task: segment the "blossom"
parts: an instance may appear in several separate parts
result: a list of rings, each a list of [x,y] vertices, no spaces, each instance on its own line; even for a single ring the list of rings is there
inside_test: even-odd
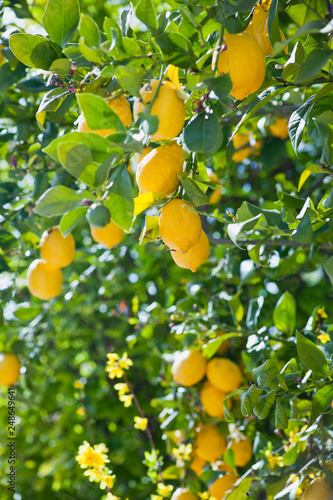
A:
[[[159,495],[152,494],[151,496],[151,500],[163,500],[163,497]]]
[[[80,389],[84,388],[84,384],[83,384],[78,380],[77,379],[74,383],[74,388],[76,389]]]
[[[121,395],[123,396],[119,396],[119,400],[124,403],[124,407],[128,407],[132,405],[132,401],[133,397],[132,395]]]
[[[120,368],[128,370],[130,366],[134,365],[132,360],[128,358],[127,352],[125,352],[121,358],[119,360],[119,364]]]
[[[117,378],[121,378],[124,374],[124,370],[128,370],[131,365],[133,364],[132,360],[128,358],[126,351],[120,359],[119,354],[113,353],[108,353],[107,356],[108,360],[107,362],[106,371],[108,372],[111,379]]]
[[[85,440],[83,444],[79,447],[78,454],[75,458],[82,468],[90,467],[95,469],[99,469],[104,467],[105,463],[109,462],[107,455],[105,454],[108,450],[103,442],[102,443],[93,447]]]
[[[191,459],[192,448],[192,444],[186,444],[188,445],[182,444],[177,448],[173,448],[172,450],[172,454],[173,454],[175,458],[187,461]]]
[[[276,466],[280,467],[283,467],[284,465],[282,458],[283,457],[277,456],[273,456],[269,450],[266,450],[264,453],[269,465],[273,470]]]
[[[318,335],[318,339],[319,339],[321,343],[326,344],[328,342],[330,342],[330,336],[326,333],[320,333],[322,334]]]
[[[164,497],[168,497],[171,492],[172,491],[174,487],[171,485],[166,485],[162,483],[158,483],[157,486],[157,490],[160,495],[164,498]]]
[[[135,416],[134,419],[135,425],[134,423],[134,428],[144,431],[146,430],[148,422],[148,419],[146,418],[142,418],[138,416]]]
[[[324,319],[328,318],[328,316],[325,310],[325,306],[322,307],[317,309],[317,314],[320,318]]]
[[[119,392],[117,393],[121,396],[129,392],[129,389],[126,383],[118,383],[113,387]]]
[[[104,472],[104,474],[100,484],[100,488],[104,490],[104,489],[109,488],[113,488],[116,476],[111,473],[113,472],[109,470],[106,475]]]
[[[103,469],[100,469],[93,468],[86,470],[84,473],[84,475],[89,477],[89,481],[98,483],[102,480],[104,476],[104,472]]]
[[[76,414],[81,416],[85,415],[85,409],[83,407],[79,407],[76,411]]]
[[[110,492],[108,492],[106,497],[105,500],[120,500],[120,498],[119,497],[114,495]]]

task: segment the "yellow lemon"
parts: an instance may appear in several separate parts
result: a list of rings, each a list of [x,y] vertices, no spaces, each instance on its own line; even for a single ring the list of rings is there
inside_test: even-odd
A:
[[[52,264],[56,267],[62,268],[67,266],[74,260],[75,254],[75,242],[73,236],[70,234],[64,238],[60,231],[58,226],[44,232],[41,238],[40,244],[41,256],[42,259]]]
[[[209,256],[209,242],[207,237],[204,231],[202,229],[200,237],[197,243],[191,246],[187,252],[183,253],[177,250],[171,252],[171,255],[174,261],[178,266],[182,268],[189,269],[193,272],[196,272],[197,268],[206,261]]]
[[[209,416],[216,417],[224,417],[224,408],[223,403],[228,394],[223,392],[219,390],[208,381],[204,382],[204,383],[200,393],[200,398],[205,411]],[[228,400],[228,407],[230,408],[231,404],[231,400]]]
[[[20,364],[18,359],[15,355],[11,354],[5,354],[1,353],[0,356],[0,385],[7,387],[12,385],[18,381],[20,373]]]
[[[234,473],[236,469],[234,469],[226,463],[222,461],[218,461],[213,464],[213,470],[214,468],[220,471]]]
[[[196,456],[195,455],[190,465],[190,469],[191,469],[200,477],[202,473],[204,467],[206,463],[207,462],[203,460]]]
[[[238,132],[240,133],[236,133],[232,140],[235,151],[236,150],[232,157],[233,160],[237,162],[241,162],[252,154],[253,150],[250,144],[250,133],[248,132]]]
[[[239,477],[233,474],[226,474],[220,477],[209,486],[209,493],[217,500],[222,500],[226,497],[226,492],[231,491]]]
[[[193,211],[193,207],[186,201],[178,199],[174,199],[165,205],[161,210],[159,222],[160,235],[164,243],[172,250],[177,250],[183,253],[187,252],[189,248],[197,243],[201,235],[201,221],[197,212]]]
[[[208,462],[215,462],[218,458],[224,454],[227,448],[227,441],[226,437],[221,435],[219,431],[217,426],[209,424],[202,427],[197,433],[194,443],[194,452],[199,458]]]
[[[152,140],[158,141],[172,139],[178,136],[184,126],[185,118],[185,105],[184,100],[178,97],[177,90],[172,82],[164,81],[160,87],[156,98],[151,109],[150,114],[158,117],[159,123],[157,132],[151,136]],[[138,119],[138,114],[144,111],[145,105],[152,101],[158,86],[158,80],[153,80],[142,87],[140,93],[142,99],[136,98],[133,107],[133,113],[135,121]]]
[[[134,157],[138,164],[142,161],[145,156],[151,152],[154,149],[150,146],[144,148],[141,154],[139,153],[135,153]]]
[[[183,172],[183,150],[177,143],[173,142],[159,147],[153,150],[144,157],[138,166],[136,174],[136,180],[139,187],[140,195],[149,192],[159,193],[165,196],[171,195],[175,190],[179,184],[179,180],[178,175]]]
[[[324,478],[315,478],[302,494],[301,500],[333,500],[333,492],[328,485]]]
[[[98,228],[90,225],[91,235],[95,242],[102,244],[110,249],[112,248],[121,242],[124,234],[124,232],[118,225],[111,221],[105,226],[106,227]]]
[[[235,98],[240,100],[252,93],[257,91],[261,86],[265,77],[265,57],[256,39],[246,33],[240,33],[236,34],[228,34],[224,36],[224,43],[226,47],[218,56],[215,52],[212,65],[214,69],[217,56],[218,58],[217,69],[220,74],[229,73],[232,83],[232,88],[230,94]]]
[[[198,497],[191,493],[191,491],[187,488],[178,488],[173,494],[171,498],[171,500],[196,500],[199,498]]]
[[[126,126],[130,126],[132,122],[132,116],[131,109],[129,103],[124,95],[121,95],[120,97],[113,99],[107,101],[108,106],[116,112],[122,122]],[[78,132],[93,132],[104,137],[115,132],[115,129],[103,129],[93,130],[89,128],[86,122],[85,118],[82,113],[79,118],[78,127]]]
[[[288,120],[285,118],[276,118],[274,123],[272,123],[269,127],[269,129],[272,135],[283,140],[287,139],[289,137],[288,124]]]
[[[172,367],[172,372],[173,380],[178,384],[182,385],[186,387],[192,386],[196,384],[205,376],[206,366],[206,359],[199,350],[186,350],[177,355]]]
[[[215,387],[223,392],[229,393],[233,390],[238,389],[241,384],[242,380],[242,373],[239,367],[232,361],[226,358],[213,358],[208,362],[207,367],[206,374],[208,379]]]
[[[62,272],[59,268],[44,260],[40,259],[35,259],[30,265],[28,269],[27,275],[28,287],[31,294],[43,300],[47,300],[58,295],[61,291],[63,276]]]
[[[235,454],[235,462],[236,466],[243,467],[251,460],[253,454],[252,441],[247,437],[243,435],[243,439],[235,440],[234,438],[232,441],[231,448]]]

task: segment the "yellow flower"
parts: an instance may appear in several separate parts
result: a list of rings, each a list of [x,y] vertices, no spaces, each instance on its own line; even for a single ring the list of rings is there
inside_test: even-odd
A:
[[[84,472],[84,475],[89,477],[89,481],[98,483],[98,482],[102,481],[103,477],[104,477],[104,473],[103,469],[99,469],[91,468],[93,469],[89,469]]]
[[[216,500],[215,497],[210,496],[209,492],[207,490],[206,492],[200,493],[198,493],[199,497],[203,500]]]
[[[119,358],[118,354],[114,353],[107,353],[107,357],[109,361],[106,363],[110,366],[115,366],[115,364],[119,359]]]
[[[114,387],[118,392],[119,396],[125,395],[125,394],[129,392],[129,388],[128,388],[127,384],[123,383],[116,383]]]
[[[119,396],[119,400],[124,403],[124,407],[128,407],[132,405],[132,400],[133,396],[131,395],[122,395],[124,396]]]
[[[152,494],[151,496],[151,500],[163,500],[163,497],[159,495]]]
[[[326,344],[328,342],[330,342],[330,336],[326,333],[320,333],[322,334],[318,335],[318,339],[319,339],[321,343]]]
[[[133,364],[132,360],[128,358],[127,352],[125,352],[121,358],[119,360],[119,364],[120,368],[128,370],[130,366],[134,365]]]
[[[104,489],[109,488],[113,488],[116,475],[112,475],[112,471],[109,470],[107,475],[104,471],[104,474],[100,484],[100,488],[104,490]]]
[[[283,467],[284,465],[283,460],[282,462],[282,457],[278,456],[273,456],[269,450],[266,450],[264,453],[270,467],[273,469],[277,466],[279,467]]]
[[[99,469],[104,467],[105,463],[109,462],[107,455],[104,453],[108,451],[104,443],[97,445],[93,447],[86,441],[84,441],[84,444],[79,447],[78,454],[75,458],[82,468],[90,467],[95,469]]]
[[[325,310],[325,306],[324,306],[320,308],[318,308],[317,313],[317,314],[320,318],[324,319],[328,318],[328,316]]]
[[[108,492],[106,497],[105,500],[120,500],[120,498],[119,497],[114,495],[110,492]]]
[[[81,407],[76,410],[76,414],[81,416],[84,415],[85,415],[85,409]]]
[[[192,448],[192,444],[184,445],[186,444],[182,444],[177,448],[173,448],[172,450],[172,454],[173,454],[175,458],[187,461],[191,459]]]
[[[77,389],[82,389],[84,387],[84,383],[83,385],[79,380],[76,380],[74,384],[74,388]]]
[[[174,487],[171,485],[165,485],[162,483],[158,483],[157,486],[157,491],[164,499],[164,497],[168,497],[171,492],[172,491]]]
[[[135,425],[134,423],[134,428],[144,431],[146,430],[148,422],[147,418],[142,418],[138,416],[135,416],[134,419]]]
[[[120,367],[116,366],[107,366],[106,370],[109,374],[109,378],[112,379],[116,378],[120,378],[122,377],[124,372],[123,371]]]
[[[111,379],[117,378],[121,378],[124,374],[124,370],[127,370],[134,363],[128,357],[126,351],[120,359],[119,355],[115,353],[108,353],[107,355],[108,359],[106,369],[107,373],[108,372]]]

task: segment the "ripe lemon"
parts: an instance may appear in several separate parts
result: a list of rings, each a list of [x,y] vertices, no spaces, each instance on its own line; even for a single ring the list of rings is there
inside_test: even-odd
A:
[[[315,478],[302,494],[301,500],[333,500],[333,492],[328,485],[324,478]]]
[[[227,441],[226,437],[221,435],[219,431],[217,426],[209,424],[202,427],[198,432],[195,438],[194,445],[194,452],[196,456],[203,460],[207,462],[215,462],[218,458],[224,454],[227,448]]]
[[[232,490],[232,489],[238,478],[239,477],[233,474],[224,474],[226,475],[220,477],[209,486],[209,493],[217,500],[222,500],[225,498],[226,492]]]
[[[235,469],[234,469],[226,463],[222,461],[218,461],[213,464],[213,469],[216,469],[220,471],[232,473],[235,473]]]
[[[250,144],[250,132],[240,132],[236,133],[232,140],[235,151],[236,150],[232,157],[233,160],[237,162],[241,162],[252,154],[253,150]]]
[[[7,387],[12,385],[18,381],[20,373],[20,364],[18,359],[15,355],[11,354],[5,354],[1,353],[0,356],[0,385]]]
[[[73,236],[70,234],[64,238],[60,231],[58,226],[44,232],[41,238],[40,243],[41,258],[57,267],[62,268],[67,266],[74,260],[75,254],[75,242]]]
[[[207,367],[206,374],[208,379],[215,387],[223,392],[227,393],[233,390],[238,389],[241,384],[242,380],[242,373],[239,367],[232,361],[226,358],[213,358],[208,362]]]
[[[186,387],[192,386],[196,384],[205,376],[206,366],[206,359],[199,350],[186,350],[181,353],[177,355],[172,367],[172,372],[173,380],[178,384],[182,385]]]
[[[289,137],[288,124],[288,120],[285,118],[276,118],[274,123],[272,123],[269,127],[269,129],[272,135],[283,140],[287,139]]]
[[[196,500],[199,498],[198,497],[191,493],[191,491],[187,488],[178,488],[173,494],[171,498],[171,500]]]
[[[236,466],[243,467],[251,460],[253,453],[252,444],[251,440],[247,436],[243,436],[243,439],[235,440],[234,438],[232,441],[231,448],[235,454],[235,462]]]
[[[184,126],[185,118],[185,105],[184,100],[178,97],[177,90],[173,83],[166,81],[162,83],[159,89],[158,94],[153,104],[150,114],[157,116],[159,120],[159,124],[157,132],[151,136],[152,140],[158,141],[172,139],[178,136]],[[158,80],[153,80],[149,83],[144,85],[140,92],[142,99],[136,98],[133,107],[133,113],[135,121],[138,119],[138,114],[144,111],[145,105],[142,100],[147,104],[152,101],[158,86]]]
[[[30,265],[27,272],[28,287],[31,294],[43,300],[47,300],[58,295],[61,291],[63,276],[62,272],[59,268],[44,260],[40,259],[35,259]]]
[[[107,101],[108,106],[116,112],[122,122],[126,126],[130,126],[132,122],[132,116],[131,109],[129,103],[124,95],[121,95],[120,97],[113,99]],[[89,128],[86,122],[85,118],[82,113],[79,118],[78,127],[78,132],[93,132],[104,137],[115,132],[115,129],[99,129],[93,130]]]
[[[223,403],[228,394],[223,392],[219,390],[215,387],[208,381],[204,382],[204,383],[200,393],[200,398],[205,411],[209,416],[216,417],[224,417],[224,408]],[[228,406],[231,407],[231,402],[232,401],[228,400]]]
[[[145,156],[151,152],[154,149],[150,146],[144,148],[141,154],[139,153],[135,153],[134,157],[138,164],[142,161]]]
[[[95,242],[102,244],[110,249],[120,243],[123,237],[124,232],[118,225],[111,221],[103,228],[97,228],[90,225],[91,235]]]
[[[189,249],[189,248],[197,243],[201,235],[201,221],[198,213],[192,210],[193,208],[188,202],[178,199],[174,199],[165,205],[161,210],[159,222],[160,235],[163,241],[170,249],[179,251],[185,254]]]
[[[195,455],[190,465],[190,468],[200,477],[202,473],[204,467],[206,463],[207,462],[203,460],[196,456]]]
[[[212,65],[214,69],[217,56],[218,58],[217,70],[221,74],[229,73],[232,83],[232,88],[230,94],[235,98],[240,100],[252,93],[257,91],[261,86],[265,77],[265,57],[256,39],[246,33],[240,33],[236,34],[228,34],[224,36],[224,44],[228,47],[218,55],[215,53]]]
[[[193,272],[196,272],[197,268],[206,261],[209,256],[209,242],[207,237],[204,231],[202,229],[200,237],[197,243],[190,247],[186,253],[183,253],[177,250],[171,252],[171,255],[174,261],[178,266],[182,268],[189,269]]]
[[[183,170],[183,150],[177,143],[172,142],[159,147],[153,150],[147,155],[143,159],[138,166],[136,174],[136,180],[140,191],[140,195],[149,192],[159,193],[165,196],[171,195],[180,183],[178,176]]]

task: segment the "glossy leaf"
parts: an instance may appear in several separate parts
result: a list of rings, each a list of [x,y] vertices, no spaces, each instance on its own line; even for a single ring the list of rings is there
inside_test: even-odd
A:
[[[72,34],[74,33],[79,23],[79,5],[77,0],[49,0],[43,15],[43,23],[44,27],[51,39],[63,48],[64,48]]]

